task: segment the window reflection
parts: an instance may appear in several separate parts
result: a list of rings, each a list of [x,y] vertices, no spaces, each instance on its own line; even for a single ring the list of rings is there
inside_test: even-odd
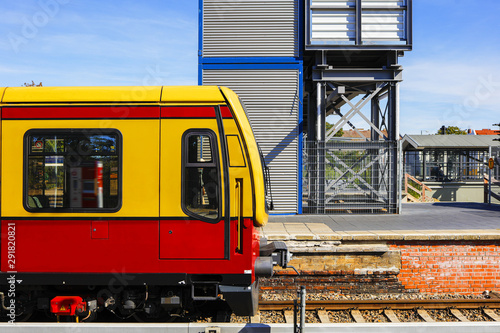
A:
[[[187,134],[185,139],[186,149],[185,148],[186,157],[184,174],[184,205],[187,210],[195,215],[212,219],[217,219],[219,214],[219,178],[217,164],[214,158],[214,147],[213,136],[208,134],[193,134]]]
[[[78,131],[50,130],[42,130],[38,131],[31,131],[28,138],[27,181],[27,207],[31,209],[59,209],[70,208],[80,210],[117,208],[119,204],[119,174],[118,133],[114,131],[102,131],[98,134],[86,134],[87,130]]]

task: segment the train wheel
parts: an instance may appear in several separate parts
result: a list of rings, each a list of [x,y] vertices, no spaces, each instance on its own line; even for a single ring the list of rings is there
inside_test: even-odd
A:
[[[2,309],[0,313],[0,321],[5,322],[11,321],[14,322],[25,322],[29,320],[33,314],[35,309],[34,304],[31,303],[30,297],[27,293],[20,291],[16,293],[15,303],[7,302],[7,298],[4,303],[9,309],[9,311]]]

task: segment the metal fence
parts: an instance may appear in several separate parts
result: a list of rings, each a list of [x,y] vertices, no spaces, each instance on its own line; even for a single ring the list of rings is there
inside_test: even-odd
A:
[[[397,208],[397,179],[396,175],[397,147],[396,142],[384,141],[367,142],[363,141],[350,141],[332,140],[327,142],[305,141],[303,153],[303,196],[302,201],[304,213],[313,214],[374,214],[395,213]]]
[[[405,151],[404,166],[406,172],[422,181],[449,182],[482,181],[484,174],[488,173],[488,161],[489,155],[487,150],[428,150],[424,151]]]

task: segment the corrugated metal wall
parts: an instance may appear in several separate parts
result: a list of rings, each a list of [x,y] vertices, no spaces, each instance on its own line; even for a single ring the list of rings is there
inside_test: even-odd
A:
[[[269,0],[265,1],[253,0],[226,1],[222,0],[203,0],[203,57],[298,57],[299,47],[297,40],[298,22],[298,2],[291,0]]]
[[[245,104],[257,141],[262,150],[271,172],[272,193],[276,209],[271,213],[298,213],[298,135],[300,73],[299,69],[280,69],[270,70],[249,69],[203,70],[203,85],[220,85],[229,87],[237,93]]]

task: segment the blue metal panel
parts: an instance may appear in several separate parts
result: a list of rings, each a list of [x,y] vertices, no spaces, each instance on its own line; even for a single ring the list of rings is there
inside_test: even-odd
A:
[[[198,85],[203,85],[203,68],[201,63],[198,63]]]
[[[299,1],[298,4],[298,13],[297,17],[298,21],[298,37],[299,59],[303,60],[303,56],[305,47],[305,1]]]

